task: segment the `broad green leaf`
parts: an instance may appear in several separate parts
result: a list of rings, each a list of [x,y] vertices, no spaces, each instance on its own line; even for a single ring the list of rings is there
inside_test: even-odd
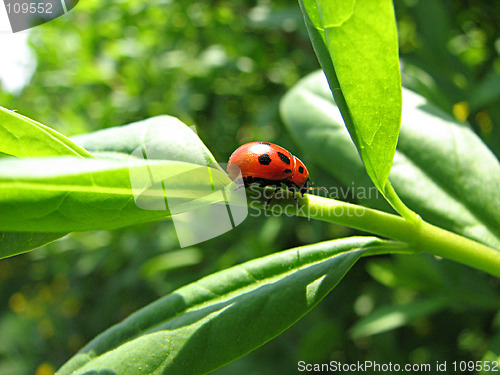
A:
[[[220,201],[224,197],[216,191],[227,189],[227,195],[235,189],[228,189],[232,182],[226,174],[217,169],[184,162],[152,160],[145,161],[133,158],[123,159],[86,159],[61,157],[31,159],[3,158],[0,163],[0,229],[6,231],[60,232],[111,229],[157,219],[191,210]]]
[[[206,147],[192,130],[175,118],[168,116],[160,116],[126,126],[113,128],[77,137],[77,141],[95,150],[96,158],[61,157],[24,159],[4,157],[0,159],[0,230],[20,232],[54,232],[49,234],[41,233],[4,233],[5,240],[0,242],[0,254],[7,256],[26,251],[61,236],[63,232],[103,229],[110,229],[165,217],[205,207],[215,202],[228,201],[244,206],[246,202],[239,202],[241,197],[230,187],[232,182],[218,165]]]
[[[500,249],[500,163],[479,138],[469,128],[458,123],[415,93],[405,90],[401,133],[393,167],[390,176],[393,186],[405,203],[426,221]],[[388,207],[383,200],[376,194],[345,128],[342,123],[342,119],[329,90],[328,85],[322,72],[316,72],[305,78],[286,95],[281,104],[282,117],[299,144],[303,146],[305,152],[311,151],[309,156],[333,174],[346,186],[356,190],[348,190],[350,198],[354,192],[366,203],[377,208]],[[332,198],[343,199],[342,195],[334,192]]]
[[[399,66],[398,41],[393,5],[391,0],[376,1],[372,0],[299,0],[309,34],[316,53],[329,82],[331,90],[337,102],[348,130],[360,154],[368,174],[378,189],[383,192],[390,172],[397,143],[401,117],[401,82]]]
[[[254,260],[214,274],[179,289],[140,310],[95,338],[58,371],[58,375],[101,373],[131,374],[204,374],[232,361],[259,347],[285,330],[297,321],[328,294],[362,255],[373,247],[391,247],[393,243],[369,237],[358,237],[325,242],[292,249]]]
[[[61,134],[50,128],[44,125],[13,111],[0,107],[0,152],[4,154],[23,158],[36,157],[63,156],[93,157],[89,152],[77,145]]]

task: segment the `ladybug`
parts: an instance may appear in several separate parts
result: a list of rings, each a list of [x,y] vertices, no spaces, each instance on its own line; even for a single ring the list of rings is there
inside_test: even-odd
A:
[[[265,205],[266,210],[277,191],[281,189],[282,184],[286,186],[288,190],[292,192],[298,206],[299,204],[296,194],[297,191],[303,195],[309,190],[314,189],[309,187],[309,173],[303,162],[281,146],[267,142],[259,142],[257,141],[244,144],[235,150],[230,157],[227,168],[228,174],[233,181],[238,177],[241,171],[245,188],[256,184],[261,187],[270,186],[276,186],[275,191]]]

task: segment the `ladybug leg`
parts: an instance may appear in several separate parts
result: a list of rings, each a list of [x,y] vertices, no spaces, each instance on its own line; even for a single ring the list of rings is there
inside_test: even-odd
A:
[[[253,178],[251,177],[243,177],[243,184],[238,186],[233,190],[235,191],[239,190],[243,188],[248,188],[254,185],[258,184],[258,182],[253,181]]]
[[[296,193],[296,189],[293,187],[291,187],[290,190],[291,190],[293,194],[293,198],[294,198],[297,204],[297,208],[300,208],[300,206]]]
[[[247,188],[246,187],[245,185],[240,185],[233,190],[235,191],[239,190],[243,188]]]
[[[265,208],[266,212],[268,208],[270,203],[274,197],[277,192],[281,189],[281,186],[279,185],[277,185],[274,191],[271,196],[268,200],[265,206]]]
[[[294,198],[297,204],[297,208],[300,208],[300,205],[297,196],[297,190],[295,186],[291,183],[289,182],[285,182],[285,183],[287,186],[288,190],[292,192]]]

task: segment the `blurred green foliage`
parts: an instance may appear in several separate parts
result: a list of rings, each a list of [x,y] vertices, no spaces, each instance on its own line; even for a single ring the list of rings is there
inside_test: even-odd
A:
[[[278,102],[285,92],[304,75],[319,68],[296,3],[287,1],[128,1],[81,1],[68,15],[31,30],[29,41],[38,63],[34,77],[20,93],[12,94],[0,89],[0,104],[48,125],[69,136],[167,113],[197,127],[200,136],[220,162],[224,162],[238,145],[251,140],[275,141],[300,156],[278,117]],[[50,374],[96,334],[148,303],[182,285],[229,266],[276,251],[307,243],[355,234],[350,229],[297,218],[252,216],[231,232],[191,248],[180,249],[170,220],[107,232],[76,233],[43,248],[0,262],[0,375]],[[500,287],[498,280],[456,264],[427,257],[408,256],[361,260],[322,304],[284,334],[240,360],[215,372],[219,374],[296,374],[298,360],[314,362],[371,360],[386,363],[433,363],[442,361],[491,359],[499,356],[500,316],[497,312]],[[497,155],[500,151],[500,3],[486,0],[453,1],[407,0],[396,2],[404,83],[459,119],[467,120]],[[337,182],[304,158],[317,185],[336,186]],[[440,301],[429,307],[421,301]]]

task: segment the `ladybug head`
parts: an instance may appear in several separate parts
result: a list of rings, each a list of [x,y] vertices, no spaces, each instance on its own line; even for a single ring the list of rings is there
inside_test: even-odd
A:
[[[301,195],[303,196],[307,191],[312,189],[313,188],[309,187],[309,179],[307,179],[303,186],[299,188],[299,193],[303,194]]]
[[[308,190],[309,184],[309,173],[303,162],[299,159],[293,155],[294,163],[294,167],[290,181],[299,187],[299,191],[303,194]]]
[[[293,172],[290,181],[297,185],[299,193],[303,195],[309,190],[317,189],[322,190],[328,193],[326,189],[322,187],[310,187],[309,174],[307,169],[301,160],[294,156],[293,156],[295,164]]]

